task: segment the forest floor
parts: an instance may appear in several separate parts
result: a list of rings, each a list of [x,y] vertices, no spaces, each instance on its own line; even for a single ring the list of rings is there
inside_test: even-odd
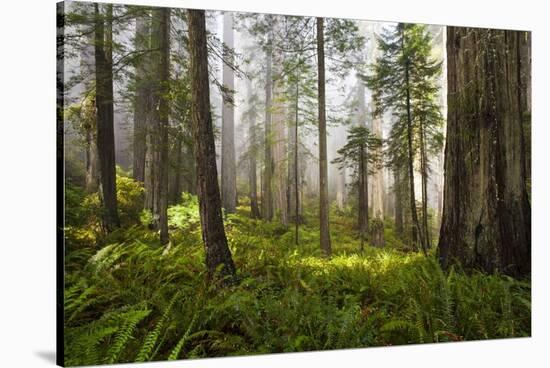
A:
[[[353,218],[333,208],[331,212],[331,231],[333,255],[328,259],[321,256],[314,208],[307,212],[306,221],[299,229],[299,245],[295,244],[294,227],[251,219],[246,206],[239,207],[237,213],[226,216],[225,227],[240,281],[238,285],[222,289],[211,286],[207,283],[196,196],[183,195],[183,203],[169,208],[170,249],[158,245],[158,235],[139,222],[139,188],[129,179],[119,177],[117,181],[121,216],[124,227],[107,236],[99,235],[93,210],[96,199],[74,186],[67,187],[66,202],[65,356],[67,365],[76,365],[319,350],[527,336],[531,333],[530,280],[520,281],[504,276],[462,271],[456,268],[443,272],[432,254],[428,257],[409,250],[394,236],[390,222],[385,227],[386,246],[382,248],[367,247],[361,254]],[[148,221],[141,213],[141,221]]]

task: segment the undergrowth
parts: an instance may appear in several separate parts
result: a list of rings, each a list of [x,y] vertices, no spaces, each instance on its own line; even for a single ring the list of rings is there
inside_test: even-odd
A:
[[[505,276],[468,273],[456,268],[443,272],[433,256],[427,258],[416,252],[407,252],[389,227],[385,228],[386,248],[367,247],[363,253],[358,252],[359,242],[353,229],[353,219],[343,214],[334,214],[331,220],[333,255],[330,259],[323,258],[319,250],[318,228],[312,215],[299,229],[299,245],[295,246],[294,231],[279,224],[250,219],[246,208],[240,206],[236,214],[227,215],[225,221],[228,240],[241,281],[238,285],[223,289],[209,287],[206,277],[196,197],[185,195],[181,204],[170,208],[171,247],[167,250],[159,246],[156,234],[139,223],[139,215],[130,203],[126,204],[128,219],[135,218],[134,224],[105,237],[98,243],[93,224],[93,211],[70,209],[68,222],[72,233],[66,238],[65,339],[65,365],[80,365],[284,352],[529,336],[530,332],[530,282],[515,280]],[[87,196],[72,187],[69,194],[75,202]],[[94,233],[81,238],[73,235],[79,231]],[[127,188],[138,195],[134,186],[125,182]]]

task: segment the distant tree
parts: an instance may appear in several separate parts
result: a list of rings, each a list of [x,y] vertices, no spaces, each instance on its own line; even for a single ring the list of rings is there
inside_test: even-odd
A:
[[[134,109],[133,144],[133,178],[140,182],[144,182],[145,178],[146,140],[148,122],[152,110],[151,101],[151,62],[150,53],[141,55],[136,63]],[[149,50],[151,47],[151,17],[149,12],[144,11],[144,14],[136,16],[136,30],[134,44],[136,50]]]
[[[260,211],[258,203],[257,186],[257,164],[258,148],[259,144],[258,140],[256,122],[259,116],[257,106],[259,103],[258,95],[254,93],[251,79],[247,77],[246,82],[247,97],[246,101],[248,108],[244,113],[242,118],[244,121],[248,121],[248,150],[246,154],[248,157],[248,164],[249,170],[248,175],[251,218],[260,218]]]
[[[222,220],[221,201],[217,175],[214,137],[210,107],[207,41],[206,36],[205,15],[203,10],[187,10],[188,38],[188,45],[190,65],[191,95],[191,112],[195,145],[195,156],[197,165],[199,208],[201,220],[202,238],[204,243],[206,256],[206,264],[210,277],[215,277],[218,270],[226,282],[233,280],[236,272],[227,241]]]
[[[389,135],[388,152],[390,165],[395,172],[405,167],[408,180],[408,194],[412,224],[412,238],[414,246],[419,241],[422,251],[426,254],[430,245],[429,236],[427,202],[427,185],[429,169],[428,153],[439,150],[443,141],[441,126],[443,121],[439,106],[436,102],[436,97],[439,90],[437,79],[441,70],[441,63],[431,58],[431,38],[425,25],[401,24],[379,36],[378,45],[381,54],[372,68],[372,73],[364,78],[368,87],[372,90],[375,103],[374,115],[380,115],[390,110],[396,118]],[[414,166],[417,158],[419,158],[422,181],[422,226],[419,221],[416,204]]]
[[[183,70],[176,72],[170,86],[171,94],[171,108],[170,115],[173,125],[170,127],[169,136],[171,150],[170,155],[170,163],[171,167],[170,174],[169,199],[170,203],[175,204],[181,200],[181,195],[182,191],[196,193],[196,172],[193,154],[194,145],[193,141],[190,108],[191,97],[190,90],[190,82],[188,70],[189,66],[189,61],[186,54],[184,59],[178,60],[176,65],[180,66]]]
[[[265,71],[266,75],[265,92],[265,114],[264,137],[264,166],[262,196],[262,217],[266,220],[271,221],[273,217],[273,194],[272,190],[273,168],[272,141],[272,114],[271,110],[272,106],[272,85],[273,81],[272,68],[273,36],[272,31],[271,18],[268,16],[268,37],[267,42],[264,47],[266,58],[266,67]]]
[[[236,179],[236,167],[234,129],[234,72],[232,66],[234,63],[234,55],[232,51],[234,47],[233,13],[229,12],[225,12],[223,16],[223,33],[224,51],[223,56],[225,60],[223,67],[223,86],[226,91],[222,96],[223,100],[222,115],[222,131],[221,154],[221,187],[222,205],[227,213],[234,213],[236,209],[237,198]]]
[[[368,175],[377,171],[382,165],[382,158],[381,154],[382,140],[374,135],[369,129],[364,126],[355,126],[348,129],[347,142],[342,148],[337,151],[338,157],[331,162],[333,163],[350,168],[357,187],[358,199],[358,227],[360,234],[360,251],[363,252],[365,236],[369,232],[368,201],[368,193],[361,188],[368,188]]]

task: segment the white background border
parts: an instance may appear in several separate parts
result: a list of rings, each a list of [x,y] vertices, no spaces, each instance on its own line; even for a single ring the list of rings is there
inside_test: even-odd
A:
[[[55,0],[9,0],[2,3],[0,26],[0,125],[0,356],[0,367],[53,367],[55,352],[55,72]],[[543,1],[469,0],[451,1],[421,0],[340,0],[322,3],[318,0],[278,0],[269,2],[256,0],[144,0],[122,1],[118,3],[142,4],[334,17],[490,27],[533,30],[533,60],[533,310],[532,338],[491,341],[332,351],[317,353],[285,354],[145,364],[145,367],[237,367],[333,367],[341,365],[394,367],[398,365],[430,367],[547,367],[549,363],[550,329],[549,254],[547,220],[550,208],[548,162],[550,141],[548,122],[550,99],[550,12]]]

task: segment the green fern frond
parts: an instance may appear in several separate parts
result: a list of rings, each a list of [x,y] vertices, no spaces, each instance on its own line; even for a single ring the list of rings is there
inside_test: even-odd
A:
[[[127,313],[124,319],[124,323],[117,333],[114,342],[108,351],[106,362],[109,364],[116,363],[118,358],[126,344],[132,337],[132,335],[138,323],[140,322],[150,314],[151,310],[147,309],[148,310],[137,310]]]
[[[143,362],[147,361],[151,357],[151,353],[153,350],[160,334],[165,323],[168,318],[173,306],[176,301],[180,296],[180,292],[177,292],[171,299],[160,318],[157,322],[154,329],[148,333],[138,354],[135,361],[138,362]]]
[[[188,327],[186,331],[171,352],[168,358],[168,360],[174,360],[178,359],[178,357],[186,341],[188,340],[192,330],[198,317],[198,313],[195,313],[195,314]]]

